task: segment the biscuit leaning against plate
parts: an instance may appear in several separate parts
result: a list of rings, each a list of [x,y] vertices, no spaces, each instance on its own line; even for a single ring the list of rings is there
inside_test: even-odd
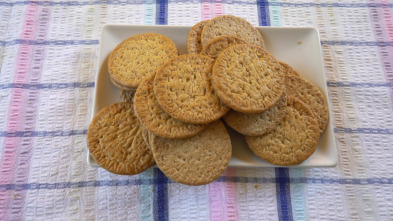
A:
[[[222,36],[217,38],[216,38],[204,47],[200,53],[200,54],[208,56],[214,59],[216,59],[221,52],[227,48],[236,44],[246,44],[247,42],[239,38],[232,36]]]
[[[246,41],[248,43],[257,45],[264,48],[264,42],[261,33],[250,23],[246,20],[242,18],[230,15],[221,15],[223,16],[218,16],[208,21],[208,22],[203,29],[201,36],[202,42],[202,46],[204,47],[210,42],[214,39],[221,36],[234,36]]]
[[[157,100],[163,110],[176,119],[187,123],[196,124],[205,124],[217,120],[225,114],[230,109],[221,103],[219,98],[213,93],[213,89],[210,82],[212,69],[214,60],[206,56],[200,55],[182,55],[172,59],[160,68],[157,72],[154,81],[154,93]]]
[[[232,128],[238,132],[244,135],[253,136],[259,136],[264,134],[273,130],[280,124],[286,113],[287,101],[287,97],[285,93],[284,93],[281,98],[276,104],[276,105],[265,111],[261,113],[257,114],[246,114],[234,111],[234,110],[229,111],[223,118],[226,123]]]
[[[272,107],[281,97],[284,92],[283,74],[279,64],[267,51],[257,46],[248,44],[238,44],[228,48],[221,53],[217,59],[213,68],[212,83],[215,92],[222,102],[236,111],[246,113],[260,113]]]
[[[189,32],[187,36],[187,50],[189,54],[199,54],[202,49],[201,38],[201,34],[204,27],[208,20],[204,20],[206,21],[202,21],[194,25]]]
[[[280,63],[282,70],[283,68],[283,72],[285,75],[289,75],[300,76],[300,74],[294,69],[293,68],[293,67],[281,61],[278,62]]]
[[[288,96],[287,105],[287,112],[281,124],[274,130],[262,136],[246,136],[246,141],[252,151],[260,158],[272,164],[285,166],[298,164],[310,157],[314,152],[318,144],[320,133],[319,135],[318,124],[310,109],[302,102],[292,97]]]
[[[127,102],[123,102],[112,104],[104,108],[95,115],[89,126],[87,134],[87,145],[91,156],[96,161],[98,165],[112,173],[124,175],[133,175],[142,172],[150,167],[154,164],[154,159],[152,153],[145,143],[142,136],[142,129],[134,113],[132,104]]]
[[[137,88],[141,81],[146,77],[153,74],[157,69],[169,59],[178,55],[178,51],[174,42],[170,39],[162,35],[153,33],[147,33],[145,34],[135,35],[125,40],[115,47],[115,48],[110,55],[108,61],[108,69],[111,81],[118,87],[122,89],[128,90],[133,88]]]
[[[155,97],[154,92],[154,75],[153,75],[143,81],[138,88],[134,100],[134,107],[136,115],[140,121],[148,130],[161,137],[165,138],[174,139],[178,139],[190,137],[195,135],[201,131],[209,125],[205,124],[191,124],[185,123],[176,119],[172,117],[163,110]]]
[[[292,96],[298,99],[304,103],[309,107],[316,117],[319,125],[319,129],[321,133],[325,130],[328,120],[328,105],[325,97],[322,93],[317,86],[301,77],[293,76],[285,76],[285,84],[287,89],[287,93]]]
[[[171,179],[177,182],[189,185],[203,185],[211,182],[220,177],[227,167],[230,161],[232,153],[231,141],[228,133],[224,125],[221,121],[217,121],[217,122],[210,124],[204,131],[193,137],[185,139],[166,139],[155,136],[152,141],[152,151],[156,161],[157,165],[163,173]]]

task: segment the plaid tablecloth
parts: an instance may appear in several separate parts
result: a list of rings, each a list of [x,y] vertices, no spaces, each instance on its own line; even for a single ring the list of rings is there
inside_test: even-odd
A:
[[[236,220],[393,220],[393,3],[385,0],[349,1],[306,1],[272,0],[250,1],[212,0],[208,1],[158,0],[154,1],[108,0],[58,0],[54,1],[0,0],[0,220]],[[119,176],[88,166],[86,162],[86,133],[92,111],[92,102],[101,28],[105,23],[179,25],[189,25],[223,14],[230,14],[243,17],[256,26],[314,26],[320,31],[330,104],[335,136],[339,154],[337,166],[328,168],[271,168],[249,169],[229,168],[221,178],[211,184],[197,187],[187,186],[172,182],[158,169],[151,169],[139,175],[131,176]]]

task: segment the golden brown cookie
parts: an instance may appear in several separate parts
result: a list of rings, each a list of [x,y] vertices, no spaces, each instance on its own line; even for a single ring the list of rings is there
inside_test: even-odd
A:
[[[317,86],[301,77],[295,76],[285,76],[285,83],[287,90],[288,95],[290,95],[298,99],[304,103],[309,107],[316,117],[318,122],[321,134],[325,129],[328,121],[328,105],[325,97],[322,93]]]
[[[187,123],[196,124],[204,124],[212,122],[223,116],[229,109],[221,103],[218,97],[214,93],[210,81],[212,68],[214,60],[206,56],[200,55],[182,55],[172,59],[164,65],[157,71],[154,82],[154,93],[158,102],[164,111],[176,119]]]
[[[285,166],[299,164],[311,156],[317,147],[319,139],[319,132],[318,125],[310,109],[305,104],[298,100],[289,96],[288,95],[287,106],[287,112],[281,124],[274,130],[262,136],[246,136],[246,141],[253,152],[260,158],[272,164]]]
[[[133,103],[133,99],[136,92],[136,89],[132,89],[128,90],[120,89],[120,97],[123,102],[129,102]]]
[[[286,113],[287,101],[287,97],[285,93],[284,93],[280,100],[274,106],[263,112],[258,114],[246,114],[234,111],[234,110],[229,111],[223,118],[226,123],[232,128],[238,132],[245,135],[252,136],[259,136],[269,132],[277,127],[277,125],[281,123]]]
[[[125,40],[118,45],[115,48],[110,55],[108,61],[108,69],[111,81],[117,86],[123,89],[137,88],[142,79],[152,74],[163,64],[170,58],[178,56],[178,51],[173,41],[165,36],[153,33],[147,33],[145,34],[135,35]]]
[[[284,91],[283,76],[279,63],[265,50],[257,46],[248,44],[238,44],[228,48],[221,53],[217,59],[213,68],[212,85],[217,95],[224,104],[239,112],[248,113],[260,113],[272,107],[281,97]]]
[[[280,64],[283,70],[282,70],[285,75],[289,75],[300,76],[300,75],[294,68],[289,65],[281,61],[279,61]]]
[[[203,28],[207,22],[209,20],[204,20],[206,21],[202,21],[194,25],[189,32],[187,38],[187,50],[189,54],[198,54],[202,50],[201,39],[201,35]]]
[[[104,108],[95,115],[89,126],[87,134],[87,145],[91,156],[101,167],[113,173],[125,175],[133,175],[142,172],[150,167],[154,164],[154,159],[152,153],[145,143],[142,136],[142,129],[133,111],[132,103],[124,102],[112,104]]]
[[[239,38],[232,36],[222,36],[214,39],[203,48],[200,54],[208,56],[214,59],[216,59],[221,52],[227,48],[236,44],[246,44],[247,42]]]
[[[189,185],[203,185],[211,182],[220,177],[227,167],[230,161],[232,153],[231,141],[224,125],[220,120],[211,124],[203,131],[197,135],[190,138],[177,140],[173,139],[166,139],[156,136],[153,138],[152,151],[156,160],[157,165],[165,175],[177,182]]]
[[[201,131],[209,125],[205,124],[191,124],[185,123],[176,119],[172,117],[163,110],[155,97],[154,92],[154,74],[144,80],[139,86],[135,95],[134,104],[135,112],[137,116],[140,121],[148,130],[157,135],[164,138],[174,139],[178,139],[190,137],[195,135]]]
[[[208,21],[208,22],[203,29],[201,36],[202,42],[202,46],[204,47],[210,42],[214,39],[221,36],[234,36],[244,40],[248,43],[257,45],[264,48],[264,42],[261,33],[250,23],[246,20],[242,18],[230,15],[221,15],[223,16],[218,16]]]

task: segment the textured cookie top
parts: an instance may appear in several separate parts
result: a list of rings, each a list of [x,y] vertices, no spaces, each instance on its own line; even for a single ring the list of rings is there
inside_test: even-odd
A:
[[[154,90],[156,98],[163,110],[176,119],[185,122],[193,124],[204,124],[215,121],[224,115],[230,109],[221,103],[218,97],[214,93],[210,81],[212,68],[214,60],[206,56],[200,55],[183,55],[172,59],[158,70],[154,82]]]
[[[283,76],[278,62],[266,51],[258,46],[246,44],[239,44],[230,47],[222,52],[217,59],[213,68],[212,84],[217,95],[224,104],[239,112],[250,113],[260,113],[272,107],[281,97],[284,91]]]
[[[237,44],[246,44],[247,42],[239,38],[232,36],[224,36],[216,38],[206,45],[202,50],[200,54],[208,56],[214,59],[216,59],[221,52],[229,47],[234,45]]]
[[[154,164],[154,159],[152,153],[145,143],[142,136],[142,130],[136,117],[131,103],[124,102],[112,104],[106,107],[96,114],[89,126],[87,134],[87,144],[90,154],[97,163],[103,168],[113,173],[127,175],[132,175],[137,174],[147,169]]]
[[[201,36],[202,42],[202,46],[205,47],[209,42],[218,37],[223,36],[234,36],[244,40],[248,43],[257,45],[261,47],[265,47],[261,33],[250,23],[246,20],[242,18],[230,15],[224,15],[222,16],[218,16],[212,19],[207,23],[203,29]]]
[[[190,137],[195,135],[207,127],[207,124],[191,124],[185,123],[176,119],[172,117],[163,110],[155,97],[154,92],[154,75],[150,77],[145,79],[139,86],[135,95],[134,104],[135,112],[138,118],[143,125],[149,130],[155,134],[162,137],[167,138],[177,139]]]
[[[187,50],[189,54],[198,54],[202,49],[201,38],[201,34],[204,27],[208,20],[204,20],[206,21],[202,21],[194,25],[189,32],[187,38]]]
[[[171,179],[177,182],[189,185],[201,185],[209,183],[218,178],[224,171],[227,167],[230,161],[232,153],[231,141],[224,125],[220,120],[212,124],[199,134],[191,138],[177,140],[171,139],[166,139],[155,136],[152,142],[152,150],[158,167]]]
[[[232,128],[238,132],[245,135],[252,136],[259,136],[271,131],[276,128],[278,124],[280,124],[286,113],[287,101],[287,97],[285,93],[284,93],[280,100],[272,107],[265,111],[261,113],[257,114],[246,114],[234,111],[234,110],[229,111],[223,118],[226,123]]]
[[[300,76],[300,75],[294,68],[289,65],[283,62],[279,61],[280,65],[281,65],[282,71],[285,75],[289,75]]]
[[[293,165],[298,164],[305,160],[312,155],[318,145],[319,137],[319,132],[318,125],[310,109],[300,101],[289,96],[288,95],[287,106],[287,112],[282,123],[278,125],[276,129],[262,136],[246,136],[246,140],[251,150],[260,158],[270,163],[277,165]]]
[[[309,107],[316,117],[318,122],[320,131],[321,133],[324,131],[328,121],[328,105],[325,96],[321,92],[316,85],[300,77],[294,76],[285,76],[285,84],[287,89],[287,93],[292,96],[298,99],[304,103]]]
[[[147,33],[145,34],[136,35],[125,40],[118,45],[116,47],[109,56],[108,63],[108,69],[112,82],[117,86],[124,89],[131,88],[135,88],[139,85],[143,78],[152,74],[163,64],[169,59],[178,55],[178,51],[174,42],[165,36],[153,33]]]

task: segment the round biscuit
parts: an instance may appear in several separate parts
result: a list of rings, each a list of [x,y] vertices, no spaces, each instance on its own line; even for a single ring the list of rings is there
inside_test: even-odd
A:
[[[250,23],[246,20],[242,18],[231,15],[221,15],[223,16],[218,16],[208,21],[208,22],[203,29],[201,36],[202,44],[203,48],[210,42],[214,39],[221,36],[234,36],[244,40],[248,43],[257,45],[264,48],[264,42],[261,33]]]
[[[211,85],[211,73],[214,60],[206,56],[200,55],[182,55],[172,59],[164,65],[157,71],[154,82],[154,93],[157,100],[163,110],[176,119],[187,123],[196,124],[206,124],[214,121],[222,117],[230,109],[221,103],[218,97],[213,93],[213,89]]]
[[[154,33],[146,33],[133,36],[125,40],[115,47],[115,48],[110,55],[108,61],[108,70],[111,81],[117,86],[123,89],[137,88],[141,81],[146,77],[153,74],[157,69],[169,59],[178,55],[178,51],[174,42],[170,39],[162,35]]]
[[[136,115],[140,121],[148,130],[157,135],[164,138],[174,139],[178,139],[190,137],[195,135],[201,131],[209,125],[205,124],[191,124],[180,121],[172,117],[163,110],[155,97],[154,92],[154,75],[142,81],[136,92],[134,100],[134,106]]]
[[[204,20],[194,25],[189,32],[187,36],[187,50],[189,54],[199,54],[202,49],[201,38],[201,34],[204,27],[208,20]]]
[[[239,38],[232,36],[222,36],[214,39],[204,47],[200,53],[200,54],[208,56],[214,59],[216,59],[221,52],[227,48],[236,44],[244,44],[248,43]]]
[[[322,93],[317,86],[310,82],[299,76],[285,76],[285,84],[288,95],[290,95],[298,99],[304,103],[309,107],[316,117],[319,125],[320,132],[322,133],[325,129],[328,122],[329,115],[328,112],[328,106],[327,101],[325,97]]]
[[[222,102],[236,111],[246,113],[261,113],[273,106],[281,97],[284,91],[283,76],[279,63],[265,50],[255,45],[245,44],[238,44],[228,48],[221,53],[217,59],[213,68],[212,83],[215,92]]]
[[[112,104],[104,108],[95,115],[89,126],[87,134],[87,145],[91,156],[101,167],[112,173],[124,175],[133,175],[142,172],[150,167],[154,164],[154,159],[152,153],[145,143],[142,136],[142,129],[133,111],[132,103],[124,102]]]
[[[152,141],[152,151],[156,161],[157,165],[166,176],[177,182],[189,185],[203,185],[211,182],[220,177],[227,167],[230,161],[232,153],[231,141],[228,133],[224,125],[220,120],[211,124],[203,131],[197,135],[190,138],[177,140],[173,139],[166,139],[155,136]]]
[[[290,75],[299,76],[301,75],[291,66],[286,63],[285,63],[281,61],[278,62],[280,63],[282,70],[282,71],[286,76]]]
[[[287,97],[287,111],[282,123],[278,125],[276,129],[262,136],[245,136],[247,143],[252,151],[260,158],[272,164],[285,166],[299,164],[311,156],[314,152],[318,144],[319,136],[318,124],[315,119],[310,109],[305,104],[298,100],[289,96]]]

